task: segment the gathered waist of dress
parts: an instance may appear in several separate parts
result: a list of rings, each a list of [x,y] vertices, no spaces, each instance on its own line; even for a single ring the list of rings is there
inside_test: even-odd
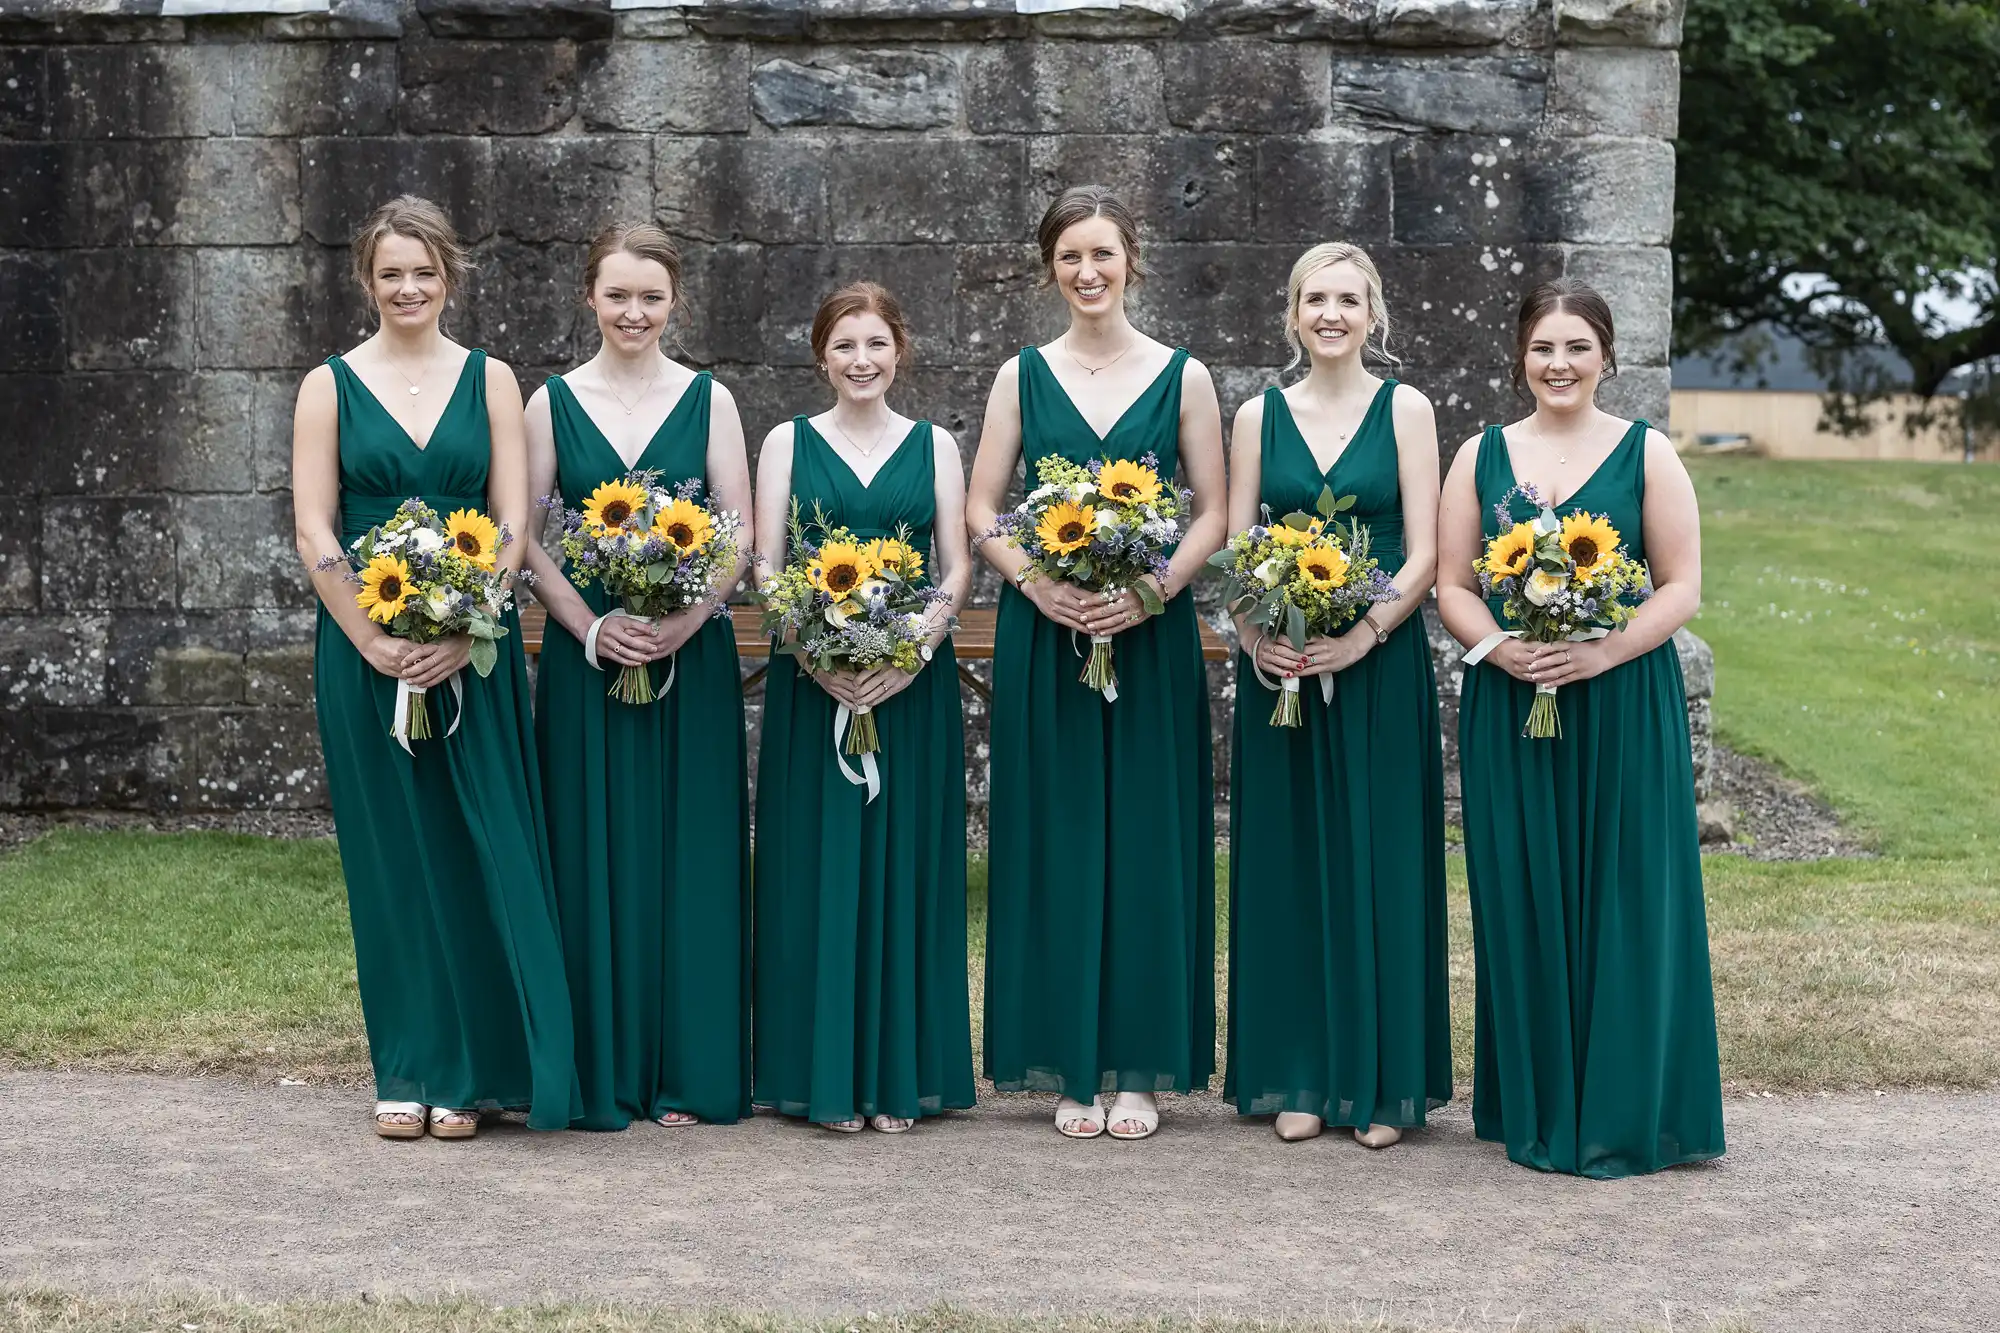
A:
[[[369,529],[388,520],[407,499],[420,499],[444,518],[454,510],[473,509],[484,513],[488,503],[486,495],[458,495],[427,493],[408,495],[379,496],[344,491],[341,498],[340,520],[342,541],[349,544],[364,535]]]

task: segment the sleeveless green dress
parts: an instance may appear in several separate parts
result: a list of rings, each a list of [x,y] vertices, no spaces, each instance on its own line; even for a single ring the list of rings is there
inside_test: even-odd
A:
[[[1474,1125],[1479,1138],[1503,1142],[1512,1161],[1544,1170],[1613,1179],[1718,1156],[1725,1151],[1717,1045],[1683,676],[1670,641],[1593,679],[1561,687],[1556,697],[1562,735],[1553,739],[1522,738],[1534,688],[1485,661],[1465,671],[1460,716],[1464,833],[1475,938],[1476,971]],[[1640,420],[1584,485],[1555,511],[1604,513],[1636,559],[1646,558],[1642,517],[1646,423]],[[1505,437],[1491,425],[1478,443],[1476,483],[1486,541],[1500,531],[1494,508],[1515,484]],[[1532,519],[1535,510],[1516,497],[1510,523]]]
[[[1192,597],[1172,598],[1164,612],[1114,636],[1119,699],[1109,703],[1078,679],[1084,663],[1072,638],[1010,585],[1001,593],[994,659],[990,799],[990,891],[985,1033],[985,1068],[1000,1091],[1051,1090],[1087,1103],[1098,1092],[1187,1090],[1205,1087],[1215,1065],[1212,751],[1206,680]],[[1030,478],[1040,457],[1135,459],[1152,452],[1166,480],[1177,471],[1183,348],[1102,439],[1083,418],[1037,350],[1024,348],[1019,361],[1022,450]]]
[[[880,793],[872,803],[837,767],[833,738],[836,703],[786,655],[774,656],[767,685],[758,770],[755,873],[755,1103],[821,1123],[883,1115],[912,1119],[974,1104],[966,959],[965,791],[962,713],[955,657],[948,637],[907,688],[878,707]],[[932,424],[919,421],[866,487],[802,416],[795,418],[792,493],[808,517],[818,501],[830,521],[864,539],[893,537],[902,524],[930,572],[935,508]]]
[[[1315,678],[1302,681],[1300,728],[1269,725],[1274,695],[1259,682],[1247,655],[1239,652],[1231,788],[1229,1060],[1224,1094],[1244,1114],[1306,1112],[1334,1125],[1414,1127],[1452,1095],[1447,971],[1443,776],[1434,674],[1421,614],[1412,614],[1364,658],[1337,675],[1330,706]],[[1274,517],[1312,509],[1324,486],[1357,499],[1350,515],[1369,529],[1373,557],[1392,575],[1403,566],[1403,514],[1392,406],[1397,381],[1386,380],[1332,471],[1322,474],[1279,389],[1264,393],[1260,498]]]
[[[580,642],[551,620],[537,679],[537,737],[583,1104],[576,1128],[612,1130],[674,1110],[725,1123],[749,1114],[749,879],[747,759],[739,662],[729,621],[710,620],[677,652],[673,688],[648,706],[629,706],[607,696],[613,675],[589,667]],[[560,376],[547,380],[561,500],[576,509],[597,486],[629,471]],[[705,372],[695,378],[639,456],[636,467],[657,470],[667,488],[706,474],[712,380]],[[597,614],[610,610],[615,600],[595,583],[578,591]],[[666,681],[665,662],[651,669],[655,689]]]
[[[518,617],[510,610],[496,668],[487,678],[464,670],[462,719],[455,735],[441,734],[459,714],[446,687],[431,691],[435,739],[412,742],[409,755],[389,736],[397,682],[370,667],[323,605],[318,615],[314,672],[317,716],[356,946],[357,976],[379,1098],[461,1109],[527,1108],[530,1128],[564,1129],[578,1109],[569,1004],[556,922]],[[329,358],[337,386],[341,542],[347,546],[414,496],[445,514],[460,507],[486,511],[490,448],[483,351],[471,351],[441,420],[424,448],[420,449],[340,357]]]

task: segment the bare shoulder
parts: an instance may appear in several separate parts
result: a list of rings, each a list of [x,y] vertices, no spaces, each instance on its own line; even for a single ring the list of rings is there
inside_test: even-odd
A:
[[[1261,427],[1265,405],[1265,395],[1261,392],[1241,402],[1235,412],[1233,420],[1241,427]]]
[[[333,367],[328,363],[322,363],[309,370],[301,381],[300,400],[305,402],[309,397],[331,396],[335,390],[335,379]]]
[[[1183,368],[1183,383],[1206,385],[1213,388],[1213,377],[1211,371],[1204,362],[1190,354],[1186,359]]]
[[[1427,395],[1409,384],[1398,381],[1392,395],[1392,410],[1395,415],[1409,419],[1434,417],[1434,407]]]
[[[529,397],[527,403],[527,410],[531,413],[541,413],[545,414],[549,412],[549,390],[546,380],[543,384],[539,385]]]
[[[721,380],[717,379],[711,373],[710,382],[711,403],[728,406],[732,411],[737,410],[737,404],[733,394]]]
[[[947,455],[956,460],[959,456],[959,446],[953,434],[943,427],[931,422],[934,454],[941,459]]]
[[[1448,479],[1454,479],[1471,473],[1476,464],[1478,449],[1483,433],[1466,438],[1456,449],[1448,473]]]
[[[768,458],[778,458],[789,459],[792,447],[794,432],[794,425],[789,420],[772,427],[763,438],[760,448],[760,460]]]
[[[510,365],[489,353],[485,359],[485,374],[489,387],[503,382],[515,385],[518,391],[518,378]]]
[[[1020,369],[1020,356],[1016,354],[1007,358],[996,371],[994,382],[994,388],[1012,387],[1018,384]]]

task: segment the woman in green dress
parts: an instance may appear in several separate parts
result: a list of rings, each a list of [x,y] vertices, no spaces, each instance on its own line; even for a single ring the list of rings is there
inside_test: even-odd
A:
[[[1476,944],[1474,1129],[1522,1165],[1597,1178],[1622,1177],[1722,1155],[1724,1148],[1718,1057],[1683,678],[1672,635],[1698,608],[1701,576],[1699,517],[1693,486],[1669,442],[1658,432],[1601,411],[1594,392],[1616,369],[1613,320],[1603,297],[1583,284],[1564,279],[1537,287],[1522,304],[1514,376],[1533,395],[1534,412],[1510,427],[1491,426],[1460,449],[1446,481],[1440,517],[1440,616],[1469,653],[1459,708],[1463,819]],[[1606,516],[1630,554],[1649,566],[1654,592],[1627,626],[1597,641],[1536,645],[1501,636],[1500,602],[1482,600],[1472,566],[1488,540],[1510,527],[1539,513],[1518,487],[1526,484],[1557,513]],[[1538,686],[1554,686],[1561,733],[1551,740],[1522,734]]]
[[[792,655],[775,656],[768,678],[759,761],[756,828],[755,1102],[841,1132],[906,1132],[918,1118],[974,1104],[966,966],[965,792],[962,716],[948,610],[963,603],[971,568],[963,524],[963,472],[956,444],[946,431],[892,412],[885,397],[912,344],[894,297],[874,283],[855,283],[827,297],[811,326],[813,358],[836,395],[831,410],[775,427],[761,444],[757,478],[756,549],[760,580],[784,567],[793,504],[809,526],[817,513],[864,541],[905,539],[946,601],[936,611],[919,670],[806,671]],[[837,712],[870,708],[877,720],[879,793],[871,794],[861,767],[838,754]]]
[[[1308,639],[1302,652],[1237,620],[1240,641],[1231,782],[1229,1059],[1225,1093],[1243,1115],[1276,1113],[1275,1132],[1286,1141],[1315,1137],[1327,1122],[1350,1127],[1362,1145],[1386,1148],[1452,1095],[1447,989],[1443,785],[1435,683],[1420,607],[1435,575],[1438,462],[1434,414],[1422,393],[1368,372],[1364,352],[1386,353],[1389,319],[1376,266],[1358,246],[1326,243],[1304,253],[1291,272],[1284,332],[1307,376],[1242,404],[1233,428],[1230,526],[1236,532],[1292,512],[1311,512],[1323,491],[1356,499],[1346,516],[1368,528],[1371,555],[1394,577],[1398,599],[1378,604],[1344,633]],[[1300,678],[1301,726],[1269,724],[1270,695],[1251,667],[1253,655],[1265,681]]]
[[[575,1128],[617,1131],[640,1117],[667,1126],[733,1121],[749,1113],[749,886],[747,753],[738,657],[730,621],[714,613],[747,566],[750,479],[740,419],[728,390],[663,355],[659,342],[681,290],[681,258],[665,233],[652,224],[623,223],[604,229],[589,249],[583,287],[602,339],[593,359],[544,385],[526,409],[530,472],[536,495],[556,492],[568,508],[580,508],[597,487],[636,469],[655,472],[662,488],[700,481],[704,504],[743,516],[742,558],[716,582],[711,601],[645,624],[627,617],[597,583],[578,590],[539,544],[528,555],[549,620],[537,683],[536,727],[556,893],[574,1018],[576,1063],[584,1103]],[[636,706],[609,697],[608,686],[621,666],[647,664],[658,695]]]
[[[530,1128],[566,1128],[577,1106],[569,1002],[554,915],[523,655],[512,611],[495,670],[485,678],[467,670],[470,640],[460,637],[420,646],[392,637],[357,606],[354,587],[338,570],[319,568],[414,496],[440,511],[481,510],[518,538],[527,531],[530,505],[519,390],[509,368],[442,335],[438,319],[470,266],[443,213],[427,201],[405,195],[376,211],[354,237],[353,270],[379,316],[375,335],[307,375],[296,408],[293,477],[297,543],[320,598],[314,673],[318,721],[355,939],[358,980],[377,1087],[376,1130],[385,1137],[471,1137],[482,1110],[526,1106]],[[442,735],[401,746],[389,734],[400,681],[430,690]],[[502,568],[517,569],[526,542],[517,539],[497,553]]]
[[[1212,749],[1206,681],[1192,598],[1180,596],[1225,537],[1226,486],[1218,403],[1205,366],[1133,329],[1124,310],[1125,288],[1142,276],[1136,223],[1127,206],[1100,185],[1069,189],[1044,213],[1038,237],[1045,270],[1068,306],[1068,331],[1045,348],[1025,348],[996,375],[969,488],[968,521],[974,535],[990,533],[1019,471],[1054,453],[1076,462],[1156,457],[1164,481],[1178,476],[1195,494],[1189,526],[1156,592],[1166,611],[1150,616],[1134,591],[1110,596],[1027,576],[1026,556],[998,538],[983,540],[982,554],[1003,575],[993,679],[985,1067],[999,1089],[1057,1092],[1056,1126],[1067,1137],[1147,1138],[1159,1125],[1156,1093],[1205,1088],[1214,1064]],[[1118,697],[1112,702],[1081,682],[1076,643],[1093,634],[1113,635]]]

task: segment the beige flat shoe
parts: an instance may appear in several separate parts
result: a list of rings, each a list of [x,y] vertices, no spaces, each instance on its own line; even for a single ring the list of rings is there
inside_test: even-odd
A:
[[[443,1139],[469,1139],[476,1136],[480,1123],[480,1111],[432,1106],[429,1115],[429,1131],[432,1137]]]
[[[879,1113],[870,1119],[870,1126],[877,1131],[886,1134],[900,1134],[908,1132],[914,1124],[914,1120]]]
[[[1355,1128],[1354,1135],[1356,1142],[1367,1148],[1378,1150],[1386,1148],[1399,1142],[1402,1136],[1401,1130],[1393,1126],[1383,1125],[1371,1125],[1365,1129]]]
[[[378,1136],[391,1139],[411,1139],[423,1137],[428,1108],[418,1102],[377,1101],[374,1108],[375,1129]]]
[[[1295,1142],[1320,1136],[1324,1123],[1320,1117],[1303,1112],[1281,1112],[1275,1118],[1274,1131],[1282,1141]]]
[[[865,1122],[859,1119],[836,1122],[816,1122],[820,1128],[831,1132],[843,1134],[853,1134],[860,1133],[865,1127]]]
[[[1116,1097],[1107,1117],[1106,1131],[1115,1139],[1134,1141],[1150,1138],[1158,1130],[1160,1118],[1156,1100],[1151,1094],[1120,1092]],[[1138,1129],[1121,1131],[1119,1125],[1137,1124]]]
[[[1094,1096],[1088,1104],[1066,1097],[1060,1097],[1055,1113],[1055,1127],[1066,1137],[1074,1139],[1092,1139],[1105,1133],[1104,1109],[1101,1096]]]

